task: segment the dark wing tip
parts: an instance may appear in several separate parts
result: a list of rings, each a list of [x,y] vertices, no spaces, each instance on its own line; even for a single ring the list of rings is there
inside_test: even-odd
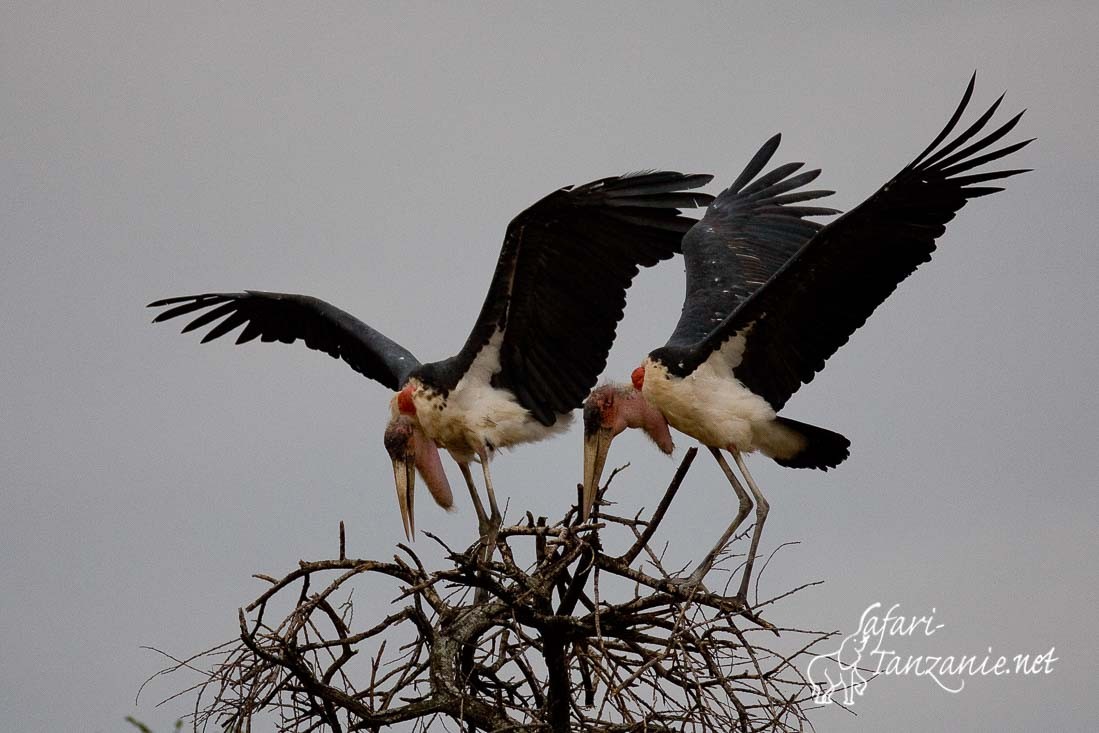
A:
[[[244,327],[235,339],[235,344],[243,344],[258,338],[265,342],[293,343],[300,339],[307,348],[325,353],[334,358],[341,358],[356,371],[393,389],[406,379],[408,372],[421,364],[410,352],[345,311],[311,296],[250,290],[239,292],[212,293],[162,299],[151,303],[150,307],[171,307],[156,316],[154,323],[190,315],[182,333],[210,327],[200,340],[207,343]]]
[[[683,188],[692,189],[706,185],[712,181],[714,177],[712,174],[686,174],[683,178]]]
[[[646,171],[635,173],[629,173],[616,178],[604,179],[598,183],[602,185],[606,199],[635,198],[645,195],[679,192],[707,185],[714,177],[709,174],[685,174],[675,171]],[[586,189],[593,184],[576,188],[576,190]]]
[[[193,301],[208,297],[209,297],[213,294],[202,294],[200,295],[178,296],[161,299],[148,303],[145,307],[153,308],[154,307],[161,307],[189,301]]]

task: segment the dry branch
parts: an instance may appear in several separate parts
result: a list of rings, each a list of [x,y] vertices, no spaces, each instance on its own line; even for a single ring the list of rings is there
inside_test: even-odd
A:
[[[648,519],[596,513],[591,523],[578,524],[574,507],[555,525],[527,514],[526,524],[501,528],[494,560],[487,563],[476,545],[461,553],[447,549],[449,566],[430,571],[407,545],[389,562],[348,558],[341,522],[338,559],[304,562],[280,578],[258,575],[269,587],[238,613],[240,636],[164,671],[201,671],[202,681],[183,692],[198,691],[191,720],[195,730],[250,731],[255,720],[273,720],[278,731],[377,731],[394,726],[419,732],[437,724],[442,730],[780,731],[809,729],[803,706],[811,705],[813,691],[795,666],[828,634],[773,627],[729,596],[673,582],[649,545],[696,454],[689,450],[655,511]],[[383,575],[401,586],[392,614],[363,625],[355,623],[352,593],[359,586],[375,594],[384,583]],[[624,552],[608,554],[602,543],[623,538]],[[275,623],[267,619],[277,604],[291,609]],[[756,604],[770,607],[791,591]],[[519,550],[533,557],[528,564],[516,559]]]

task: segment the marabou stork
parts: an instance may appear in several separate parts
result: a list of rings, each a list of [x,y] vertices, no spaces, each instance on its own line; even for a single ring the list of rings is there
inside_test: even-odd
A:
[[[169,307],[153,320],[159,322],[205,310],[183,328],[184,332],[214,324],[201,341],[208,342],[243,326],[237,345],[256,339],[289,343],[302,339],[307,347],[344,359],[353,369],[395,391],[384,442],[392,460],[399,506],[406,536],[414,536],[414,482],[417,468],[437,503],[449,509],[453,498],[435,446],[446,448],[459,465],[470,492],[488,554],[501,518],[490,477],[489,461],[496,449],[539,440],[564,430],[602,372],[625,304],[625,293],[639,267],[649,267],[681,251],[682,236],[696,222],[678,209],[708,205],[713,196],[686,192],[710,182],[711,176],[659,171],[612,177],[554,191],[518,215],[509,225],[483,307],[464,346],[454,357],[422,365],[408,350],[341,309],[311,296],[255,291],[195,295],[157,300],[148,307]],[[492,517],[486,516],[468,466],[473,460],[481,464]]]
[[[672,449],[668,424],[709,447],[740,500],[739,510],[730,526],[685,583],[699,584],[755,502],[756,521],[737,598],[746,604],[750,575],[769,505],[745,466],[742,454],[758,450],[785,467],[829,469],[847,458],[849,441],[842,435],[777,415],[799,386],[809,383],[830,357],[909,274],[930,257],[947,224],[968,200],[1003,190],[983,184],[1022,173],[1024,169],[966,173],[1023,148],[1030,140],[988,150],[1015,127],[1023,112],[976,141],[1002,100],[1003,95],[966,130],[945,145],[972,96],[975,75],[946,126],[917,158],[863,203],[824,227],[801,218],[830,212],[816,208],[791,205],[829,193],[787,191],[806,182],[807,175],[786,179],[791,166],[782,166],[752,182],[774,151],[773,139],[729,188],[718,195],[701,220],[684,237],[687,284],[682,314],[667,344],[651,352],[631,375],[632,386],[606,385],[596,390],[585,404],[584,517],[590,511],[611,440],[627,427],[642,427],[665,453]],[[720,451],[729,450],[750,489],[751,499],[724,459]]]

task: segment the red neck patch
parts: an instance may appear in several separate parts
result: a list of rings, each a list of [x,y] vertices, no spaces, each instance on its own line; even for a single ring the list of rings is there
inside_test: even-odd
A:
[[[640,366],[631,372],[631,381],[635,389],[640,391],[643,387],[645,376],[645,370],[644,366]]]
[[[416,408],[412,396],[413,386],[408,386],[397,393],[397,406],[400,413],[408,415],[416,415]]]

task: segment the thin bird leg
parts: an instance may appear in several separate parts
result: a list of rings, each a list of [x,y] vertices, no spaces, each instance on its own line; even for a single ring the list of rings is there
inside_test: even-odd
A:
[[[480,460],[490,507],[490,515],[489,522],[491,526],[491,534],[486,538],[488,547],[493,548],[495,547],[497,533],[502,524],[502,515],[499,509],[495,496],[489,468],[489,457],[487,451],[483,448],[478,451],[478,456]]]
[[[750,578],[762,531],[769,509],[769,504],[754,481],[743,460],[741,453],[734,448],[730,450],[755,499],[756,505],[756,522],[747,558],[744,565],[742,581],[737,597],[746,604]]]
[[[752,501],[747,492],[739,481],[719,449],[711,447],[710,450],[729,481],[740,502],[737,515],[713,548],[705,557],[688,579],[687,585],[697,585],[701,583],[706,574],[710,571],[718,556],[724,549],[730,539],[745,519],[752,508]]]
[[[478,533],[479,540],[482,544],[480,560],[486,563],[491,562],[496,542],[489,544],[484,540],[491,532],[491,526],[472,476],[468,462],[459,462],[459,467],[467,485],[478,520]],[[488,589],[479,586],[474,593],[474,604],[482,604],[488,600]]]
[[[488,519],[470,470],[468,462],[460,462],[459,467],[467,485],[478,520],[479,530],[483,536],[488,524]]]
[[[492,532],[492,526],[486,513],[477,488],[474,482],[468,462],[460,462],[459,467],[467,485],[478,520],[478,527],[479,537],[483,540]],[[491,560],[492,550],[494,543],[490,545],[486,544],[483,558],[486,562]]]

